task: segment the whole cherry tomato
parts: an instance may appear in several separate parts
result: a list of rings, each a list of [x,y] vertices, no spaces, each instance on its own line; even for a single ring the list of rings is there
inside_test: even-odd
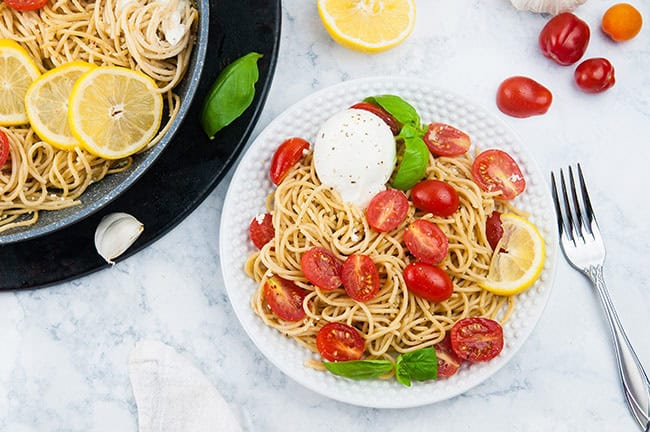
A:
[[[270,167],[270,177],[273,183],[277,185],[284,179],[292,167],[303,157],[303,153],[310,148],[309,142],[301,138],[293,137],[284,141],[276,150],[273,156]]]
[[[577,67],[574,74],[575,82],[584,92],[591,93],[600,93],[612,87],[615,83],[615,73],[614,68],[610,62],[604,58],[592,58],[584,61]]]
[[[504,113],[513,117],[522,118],[543,114],[547,112],[552,102],[552,94],[547,88],[530,78],[522,76],[516,76],[505,79],[498,88],[496,101],[499,109]]]
[[[561,65],[571,65],[578,61],[582,56],[586,50],[590,36],[590,30],[587,23],[571,13],[565,12],[557,15],[550,19],[540,32],[539,39],[539,45],[543,54],[557,63]]]
[[[407,265],[402,273],[408,290],[415,295],[435,303],[447,300],[453,294],[453,284],[448,274],[437,266],[423,262],[415,262]]]
[[[39,9],[46,5],[48,2],[48,0],[5,0],[5,4],[11,8],[16,10],[23,11],[31,11]]]
[[[323,326],[318,332],[316,336],[316,345],[318,350],[322,357],[329,361],[341,361],[360,360],[365,349],[365,341],[357,329],[351,326],[340,322],[331,322]]]
[[[411,189],[411,198],[416,208],[433,214],[437,216],[446,217],[451,215],[458,210],[459,202],[459,196],[455,189],[449,184],[440,180],[428,179],[418,183]]]

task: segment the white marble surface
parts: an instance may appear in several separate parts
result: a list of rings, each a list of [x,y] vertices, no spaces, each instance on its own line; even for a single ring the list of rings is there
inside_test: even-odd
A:
[[[137,413],[127,371],[127,356],[140,338],[159,339],[181,351],[202,369],[233,407],[248,431],[334,430],[569,431],[637,431],[624,404],[605,318],[589,283],[560,257],[554,289],[541,321],[526,344],[507,366],[481,385],[456,398],[433,405],[404,410],[365,409],[329,400],[296,384],[268,362],[251,343],[237,321],[226,296],[220,272],[218,250],[220,211],[229,176],[189,218],[155,244],[111,269],[47,289],[0,294],[0,431],[136,431]],[[517,133],[545,172],[579,161],[583,164],[609,253],[605,269],[613,300],[642,361],[650,368],[650,347],[647,330],[650,326],[650,273],[647,258],[650,254],[649,201],[647,197],[650,125],[650,29],[644,28],[637,38],[621,45],[610,42],[599,30],[599,18],[613,0],[590,0],[576,11],[592,27],[592,38],[586,56],[607,56],[616,67],[617,85],[603,95],[584,95],[572,84],[573,67],[560,67],[541,56],[535,40],[547,17],[515,11],[507,0],[418,0],[418,24],[407,42],[390,51],[372,56],[352,52],[333,43],[321,25],[313,1],[284,0],[280,55],[272,89],[254,136],[278,114],[311,92],[344,80],[383,74],[421,77],[475,101],[505,121]],[[493,102],[499,81],[516,74],[531,75],[554,92],[553,106],[546,115],[522,120],[501,115]],[[650,19],[649,3],[635,0],[644,15]]]

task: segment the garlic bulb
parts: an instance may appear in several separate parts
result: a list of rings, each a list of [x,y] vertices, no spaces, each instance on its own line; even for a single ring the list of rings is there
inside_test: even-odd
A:
[[[525,10],[538,13],[549,13],[555,15],[562,12],[570,12],[587,1],[585,0],[510,0],[514,7],[520,10]]]
[[[110,264],[115,264],[113,260],[126,251],[137,239],[144,230],[143,224],[130,214],[117,212],[109,214],[102,219],[96,229],[94,240],[96,249],[100,255]]]

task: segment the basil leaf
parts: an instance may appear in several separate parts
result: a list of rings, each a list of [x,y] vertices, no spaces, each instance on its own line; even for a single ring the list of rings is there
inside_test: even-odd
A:
[[[255,85],[259,77],[257,62],[263,55],[252,51],[236,60],[227,66],[221,71],[208,93],[203,103],[201,118],[201,126],[210,139],[213,139],[216,133],[240,116],[251,104],[255,95]]]
[[[394,95],[379,95],[364,99],[364,101],[372,103],[381,107],[393,116],[396,120],[404,125],[408,124],[418,128],[420,125],[420,117],[414,107],[398,96]]]
[[[434,347],[428,347],[411,352],[402,354],[398,357],[396,364],[396,376],[399,382],[410,387],[411,380],[420,381],[425,381],[437,378],[438,368],[438,362]],[[399,379],[401,375],[403,378]]]
[[[375,378],[384,375],[392,371],[393,367],[393,363],[387,360],[352,360],[354,361],[332,362],[323,361],[323,363],[327,370],[336,375],[357,380]]]
[[[411,188],[426,175],[426,171],[429,160],[429,150],[423,140],[418,134],[412,137],[403,138],[403,149],[398,150],[398,164],[390,184],[394,188],[405,191]],[[402,153],[400,158],[399,153]]]

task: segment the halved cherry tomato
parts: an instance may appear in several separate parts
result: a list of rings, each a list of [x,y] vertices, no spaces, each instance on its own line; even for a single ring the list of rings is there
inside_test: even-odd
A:
[[[277,185],[283,180],[291,169],[303,156],[304,151],[308,150],[310,146],[309,142],[301,138],[293,137],[284,141],[276,150],[273,156],[270,167],[270,177],[273,183]]]
[[[272,240],[275,235],[275,233],[271,214],[267,213],[266,214],[254,217],[249,226],[249,237],[257,248],[260,249],[267,243]]]
[[[444,259],[448,251],[448,241],[447,237],[441,229],[434,223],[423,219],[418,219],[411,223],[404,233],[404,242],[409,250],[418,260],[432,264],[438,264]]]
[[[299,287],[291,281],[282,278],[276,275],[272,275],[265,283],[263,289],[264,298],[276,316],[287,321],[298,321],[302,319],[306,316],[303,306],[303,302],[308,293],[307,291]]]
[[[453,294],[453,284],[448,274],[438,267],[434,265],[423,262],[415,262],[407,265],[404,270],[403,275],[408,290],[415,295],[429,301],[438,303],[448,299]]]
[[[358,360],[362,358],[365,348],[365,341],[359,332],[353,327],[343,323],[329,323],[323,326],[318,332],[316,338],[316,342],[317,348],[322,357],[329,361],[343,361]]]
[[[503,151],[496,149],[482,151],[475,159],[472,166],[472,175],[474,180],[482,190],[490,192],[501,192],[501,199],[511,200],[524,191],[526,184],[524,177],[517,163],[510,155]]]
[[[438,377],[448,377],[454,375],[461,365],[462,361],[451,348],[450,337],[449,333],[447,333],[442,341],[434,345],[434,347],[438,361]]]
[[[370,300],[376,296],[379,290],[379,274],[376,265],[368,255],[350,255],[343,264],[341,274],[342,283],[347,294],[353,299],[360,302],[365,302]]]
[[[450,125],[442,123],[430,123],[424,137],[424,141],[432,154],[440,156],[454,156],[461,155],[467,152],[471,144],[471,139],[466,133]]]
[[[331,252],[325,249],[318,247],[313,247],[304,253],[301,258],[301,268],[306,278],[313,284],[324,290],[334,290],[342,285],[341,276],[342,262]]]
[[[419,182],[411,189],[411,199],[416,208],[437,216],[447,217],[457,211],[459,204],[459,196],[455,189],[449,184],[439,180],[432,179]]]
[[[10,148],[9,141],[7,136],[4,132],[0,130],[0,167],[2,167],[6,162],[9,156],[10,152]]]
[[[375,195],[370,202],[366,211],[366,215],[368,223],[375,230],[381,232],[387,232],[392,230],[399,226],[405,220],[409,207],[408,199],[403,192],[395,189],[388,189]]]
[[[488,318],[478,317],[471,317],[459,320],[455,323],[450,332],[451,347],[460,358],[474,362],[481,362],[490,360],[497,356],[502,350],[504,344],[502,327],[498,322]]]
[[[494,251],[499,241],[503,235],[503,229],[500,217],[501,214],[497,211],[493,211],[491,215],[486,219],[486,236],[489,244]]]
[[[39,9],[45,6],[48,2],[48,0],[4,0],[5,4],[11,8],[16,10],[23,11],[31,11]]]
[[[585,92],[590,93],[600,93],[614,86],[615,82],[615,73],[613,65],[606,58],[591,58],[582,62],[576,69],[574,73],[574,79],[579,88]]]
[[[370,112],[374,114],[383,120],[390,128],[394,136],[399,134],[401,128],[401,124],[389,113],[381,107],[376,105],[369,102],[360,102],[351,106],[350,108],[357,109],[362,109]]]
[[[588,24],[570,12],[565,12],[557,15],[549,20],[540,33],[538,42],[543,55],[551,59],[561,65],[571,65],[578,61],[586,51],[590,36],[590,30]]]
[[[497,91],[496,103],[498,108],[504,113],[511,116],[519,118],[524,118],[536,115],[541,115],[547,112],[551,105],[553,97],[551,92],[545,87],[536,81],[530,78],[522,76],[515,76],[506,79],[500,85]]]

